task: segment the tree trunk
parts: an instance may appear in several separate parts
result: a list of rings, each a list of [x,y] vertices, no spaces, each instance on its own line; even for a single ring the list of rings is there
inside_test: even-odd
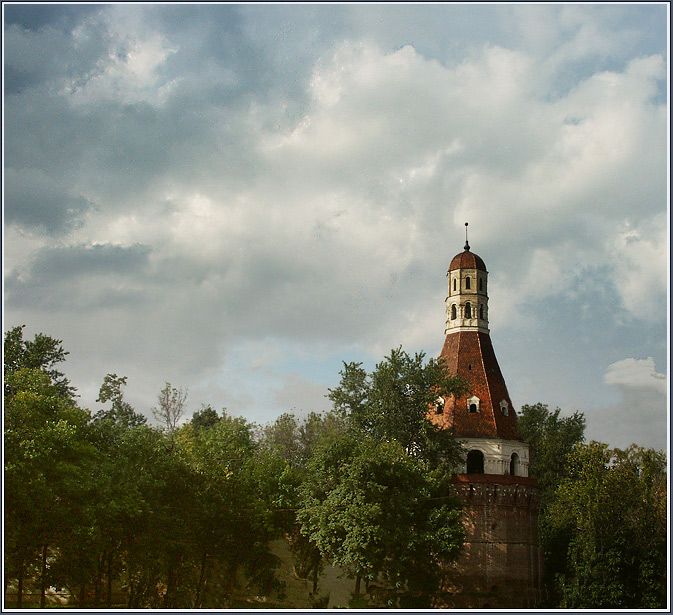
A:
[[[102,590],[102,586],[103,572],[107,555],[105,548],[102,554],[97,559],[97,565],[96,576],[94,584],[94,595],[93,604],[94,608],[98,608],[100,605]]]
[[[201,604],[201,596],[205,582],[206,571],[207,563],[207,554],[204,550],[202,556],[199,577],[198,581],[195,595],[192,607],[193,609],[200,608]]]
[[[42,552],[41,575],[41,585],[40,604],[40,608],[44,609],[46,605],[46,579],[47,557],[47,551],[48,547],[45,543],[43,546]]]
[[[175,559],[171,558],[168,569],[167,578],[167,589],[163,601],[163,608],[172,608],[175,590],[178,582],[178,568],[182,558],[179,556]]]
[[[111,548],[108,552],[107,563],[107,572],[106,603],[106,608],[111,608],[112,600],[112,558],[113,552]]]
[[[358,574],[356,577],[356,582],[354,596],[357,597],[360,595],[361,583],[361,576]]]
[[[21,610],[22,606],[23,583],[24,577],[25,550],[21,549],[19,556],[17,575],[17,591],[16,608]]]

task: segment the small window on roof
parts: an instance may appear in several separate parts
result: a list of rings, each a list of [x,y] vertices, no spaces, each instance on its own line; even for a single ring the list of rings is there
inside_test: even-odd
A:
[[[467,404],[468,412],[471,413],[478,413],[479,411],[480,404],[480,400],[477,396],[472,396],[467,400]]]
[[[501,412],[506,417],[509,413],[509,407],[508,403],[506,399],[504,399],[500,402],[500,406]]]

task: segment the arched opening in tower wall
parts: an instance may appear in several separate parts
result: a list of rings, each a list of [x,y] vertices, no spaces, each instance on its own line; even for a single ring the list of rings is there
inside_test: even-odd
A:
[[[484,474],[484,456],[482,452],[478,450],[473,450],[468,453],[467,458],[467,474]]]
[[[519,471],[519,457],[517,453],[512,453],[511,457],[510,466],[510,475],[514,476],[518,476],[520,472]]]

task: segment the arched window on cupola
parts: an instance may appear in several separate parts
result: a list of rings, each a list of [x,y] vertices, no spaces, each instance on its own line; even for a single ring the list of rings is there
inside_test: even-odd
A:
[[[511,457],[510,466],[510,475],[514,476],[518,476],[519,474],[519,457],[517,453],[512,453]]]
[[[467,460],[466,458],[467,466],[467,474],[484,474],[484,455],[481,451],[477,450],[471,450],[467,455]]]
[[[453,291],[456,291],[456,286],[457,282],[455,278],[454,277],[453,284]]]
[[[467,320],[472,318],[472,313],[471,304],[472,303],[468,302],[465,305],[464,312],[464,316]]]
[[[451,307],[451,319],[454,320],[457,318],[457,311],[456,306],[454,303]]]
[[[479,290],[482,291],[483,289],[483,278],[480,277],[479,280]]]
[[[468,275],[465,279],[465,288],[467,289],[471,289],[471,279]]]
[[[485,305],[481,304],[479,310],[479,314],[480,319],[484,320],[484,306]]]

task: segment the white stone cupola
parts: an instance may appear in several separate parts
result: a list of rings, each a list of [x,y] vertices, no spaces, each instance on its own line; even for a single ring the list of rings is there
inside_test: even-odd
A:
[[[488,306],[487,283],[488,272],[482,259],[470,251],[470,247],[466,237],[464,251],[454,257],[447,272],[448,286],[448,296],[446,300],[446,334],[461,331],[474,331],[489,333],[488,322]]]

